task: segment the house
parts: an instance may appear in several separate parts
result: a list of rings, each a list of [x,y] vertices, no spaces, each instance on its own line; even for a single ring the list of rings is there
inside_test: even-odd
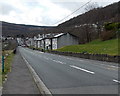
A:
[[[65,46],[71,45],[75,45],[79,44],[79,42],[78,37],[69,33],[61,33],[53,37],[53,45],[52,43],[53,49],[57,49],[62,47]]]
[[[39,38],[35,39],[35,43],[36,41],[35,46],[35,47],[40,48],[47,50],[57,49],[62,47],[65,46],[71,45],[75,45],[79,44],[79,42],[78,37],[69,33],[62,33],[58,34],[53,34],[55,35],[52,34],[48,36],[47,35],[43,37],[45,38]]]
[[[34,43],[34,47],[41,48],[47,50],[53,49],[52,48],[51,43],[52,45],[51,41],[52,43],[52,36],[53,38],[54,34],[41,34],[43,35],[39,35],[37,39],[36,37],[34,40],[35,45]]]
[[[38,45],[39,47],[37,48],[41,48],[46,50],[50,50],[51,48],[51,40],[50,42],[51,39],[46,37],[44,38],[43,38],[40,40],[38,40]]]

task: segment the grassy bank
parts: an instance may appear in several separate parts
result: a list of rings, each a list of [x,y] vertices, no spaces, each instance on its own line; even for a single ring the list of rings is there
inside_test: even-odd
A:
[[[11,63],[14,56],[13,51],[14,50],[7,50],[9,51],[4,51],[3,54],[5,58],[4,63],[4,68],[5,68],[3,73],[2,71],[2,80],[4,81],[7,74],[9,74],[7,73],[11,71]]]
[[[83,52],[95,54],[103,54],[114,55],[118,55],[118,39],[114,39],[105,41],[95,40],[91,42],[86,44],[76,45],[66,46],[62,48],[55,50],[57,51],[68,52],[72,52],[83,53]]]

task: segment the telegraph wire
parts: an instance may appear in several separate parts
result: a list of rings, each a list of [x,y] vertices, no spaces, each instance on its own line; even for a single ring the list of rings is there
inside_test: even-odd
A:
[[[65,17],[57,22],[52,25],[54,25],[58,23],[59,23],[73,14],[79,10],[83,7],[90,3],[92,0],[89,1],[74,11],[70,14]]]

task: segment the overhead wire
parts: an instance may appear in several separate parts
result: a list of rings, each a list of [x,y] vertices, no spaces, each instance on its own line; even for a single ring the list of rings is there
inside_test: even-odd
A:
[[[73,14],[79,10],[83,7],[90,3],[92,0],[89,1],[74,11],[70,14],[65,17],[57,22],[52,25],[54,25],[59,23]]]

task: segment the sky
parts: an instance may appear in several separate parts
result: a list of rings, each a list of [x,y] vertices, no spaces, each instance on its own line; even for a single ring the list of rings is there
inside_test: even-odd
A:
[[[61,23],[64,22],[69,19],[81,14],[85,12],[85,6],[83,7],[79,10],[73,14],[71,15],[67,18],[63,20],[62,19],[67,16],[73,12],[77,9],[79,8],[90,0],[4,0],[0,0],[0,17],[0,21],[4,21],[12,23],[21,24],[33,25],[44,26],[56,26]],[[88,4],[97,3],[98,5],[99,6],[106,6],[115,2],[117,2],[120,0],[91,0],[92,1]],[[62,22],[59,22],[60,21]]]

